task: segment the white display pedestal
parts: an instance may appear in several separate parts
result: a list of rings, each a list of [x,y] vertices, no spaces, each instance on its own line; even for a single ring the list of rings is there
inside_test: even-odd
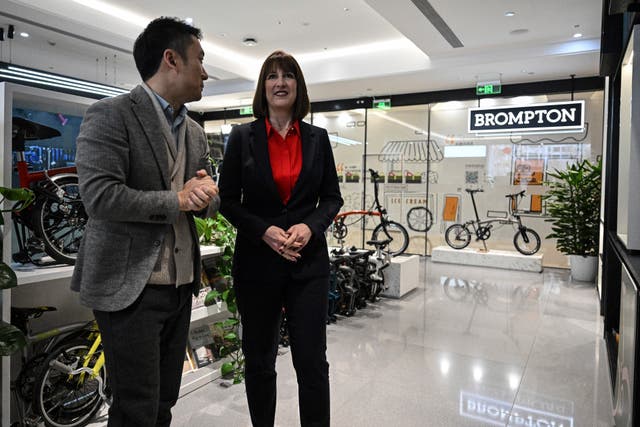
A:
[[[396,298],[400,298],[417,287],[419,280],[419,275],[420,257],[417,255],[399,256],[391,258],[391,264],[384,271],[387,290],[382,295],[387,297]]]
[[[432,249],[431,260],[435,262],[447,263],[507,269],[522,271],[543,272],[542,261],[542,255],[533,255],[527,256],[515,251],[491,250],[487,252],[481,252],[477,250],[468,248],[458,250],[445,246],[440,246]]]

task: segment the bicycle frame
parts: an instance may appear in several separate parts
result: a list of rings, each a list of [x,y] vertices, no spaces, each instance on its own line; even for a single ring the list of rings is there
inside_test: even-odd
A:
[[[521,253],[525,255],[534,255],[540,248],[541,241],[539,235],[533,230],[525,226],[522,222],[521,217],[517,210],[519,199],[524,197],[525,191],[506,195],[509,200],[508,213],[504,217],[498,218],[480,219],[478,212],[474,194],[484,190],[475,190],[467,189],[472,201],[474,211],[475,219],[469,220],[462,224],[452,224],[445,232],[445,239],[448,244],[455,249],[463,249],[468,245],[473,234],[477,240],[482,240],[485,252],[487,249],[486,242],[490,237],[494,222],[502,225],[509,224],[516,224],[517,230],[513,238],[513,243],[516,249]]]
[[[355,210],[343,212],[339,214],[334,218],[333,225],[333,236],[340,241],[342,246],[348,231],[345,221],[345,217],[353,215],[358,215],[363,218],[366,216],[374,216],[380,218],[380,223],[374,227],[371,238],[373,240],[389,240],[388,250],[393,256],[402,254],[408,248],[409,242],[409,236],[407,230],[403,225],[388,218],[386,210],[381,204],[379,198],[379,175],[373,169],[369,169],[374,185],[374,204],[375,210]],[[364,246],[364,235],[362,245]],[[394,240],[396,244],[391,244]]]
[[[81,372],[79,381],[81,384],[84,380],[85,373],[90,373],[91,377],[94,378],[99,377],[99,373],[103,366],[105,361],[104,351],[100,353],[99,357],[92,368],[89,368],[89,364],[92,358],[95,354],[101,344],[101,336],[99,332],[91,347],[84,359],[82,366],[85,369]],[[100,396],[106,399],[103,395],[104,390],[99,390]],[[70,377],[71,380],[71,374]]]
[[[369,216],[375,216],[381,218],[381,223],[387,222],[386,210],[382,206],[379,200],[379,189],[378,174],[374,171],[370,169],[370,172],[374,178],[374,204],[375,210],[353,210],[347,211],[340,213],[335,217],[334,222],[342,220],[348,216],[356,215]]]
[[[520,231],[524,227],[522,223],[520,215],[515,212],[517,205],[517,197],[523,195],[524,191],[517,193],[504,196],[510,199],[508,210],[508,216],[504,218],[487,219],[481,220],[479,216],[475,199],[474,193],[483,190],[467,190],[470,195],[476,219],[474,220],[470,220],[464,223],[465,226],[472,226],[476,235],[477,235],[479,229],[480,231],[484,225],[489,225],[497,222],[501,224],[517,224]]]

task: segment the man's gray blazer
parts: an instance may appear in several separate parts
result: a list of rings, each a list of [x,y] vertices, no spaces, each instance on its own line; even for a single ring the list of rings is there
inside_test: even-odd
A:
[[[78,255],[70,287],[80,293],[81,302],[88,307],[102,311],[117,311],[125,308],[135,301],[147,283],[158,258],[164,237],[180,214],[177,194],[172,191],[168,167],[168,152],[159,117],[148,95],[142,86],[138,86],[128,94],[98,101],[87,110],[77,140],[76,162],[79,178],[80,193],[89,218]],[[186,157],[185,182],[196,175],[196,170],[205,169],[211,174],[208,145],[204,131],[194,120],[186,117]],[[197,235],[193,221],[189,221],[194,243],[194,280],[192,284],[194,293],[198,293],[201,267]],[[208,213],[214,212],[220,203],[218,198],[212,202]]]

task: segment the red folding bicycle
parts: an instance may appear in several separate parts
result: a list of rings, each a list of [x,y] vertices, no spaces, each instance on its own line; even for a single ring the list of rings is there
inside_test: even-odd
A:
[[[88,218],[79,193],[78,178],[75,167],[64,167],[38,171],[30,171],[25,156],[26,141],[48,139],[62,135],[58,130],[18,117],[12,117],[12,149],[16,154],[16,165],[20,188],[29,188],[35,193],[35,202],[25,209],[12,213],[13,222],[18,244],[18,251],[11,256],[15,262],[24,263],[31,262],[36,265],[46,265],[56,263],[74,264]],[[48,260],[44,255],[49,255],[53,260]]]
[[[333,229],[332,234],[336,239],[341,240],[347,236],[348,230],[348,226],[360,221],[366,216],[377,217],[380,219],[380,223],[374,228],[370,240],[376,241],[389,240],[388,250],[391,255],[399,255],[405,252],[409,244],[409,236],[405,227],[396,221],[389,220],[386,209],[383,208],[379,200],[379,185],[380,177],[378,173],[372,169],[368,170],[372,176],[374,184],[374,204],[375,210],[354,210],[342,212],[337,215],[333,222]],[[345,219],[350,216],[359,216],[358,219],[348,224],[345,223]]]

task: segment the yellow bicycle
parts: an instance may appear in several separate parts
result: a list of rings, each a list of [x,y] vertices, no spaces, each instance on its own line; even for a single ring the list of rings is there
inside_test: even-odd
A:
[[[110,397],[106,386],[107,376],[100,334],[96,325],[88,339],[67,343],[59,347],[44,360],[42,370],[34,386],[34,406],[41,415],[46,425],[56,427],[77,427],[87,425],[105,403],[110,404]]]

